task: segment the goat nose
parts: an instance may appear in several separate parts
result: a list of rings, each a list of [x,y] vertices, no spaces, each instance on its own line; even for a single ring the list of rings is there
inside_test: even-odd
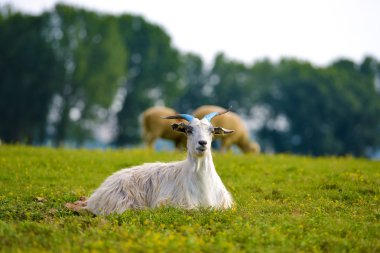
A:
[[[198,142],[201,146],[205,146],[207,143],[207,141],[202,140]]]

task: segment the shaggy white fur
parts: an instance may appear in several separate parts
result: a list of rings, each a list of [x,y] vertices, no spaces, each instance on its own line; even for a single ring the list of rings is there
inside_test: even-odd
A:
[[[152,208],[166,205],[189,209],[198,207],[229,208],[233,205],[232,197],[223,184],[215,169],[211,153],[211,143],[213,134],[228,133],[233,132],[223,129],[225,131],[220,133],[220,127],[217,133],[207,119],[199,120],[195,118],[187,125],[183,125],[173,124],[173,129],[186,133],[188,137],[188,155],[185,161],[166,163],[150,163],[118,171],[106,179],[103,183],[91,196],[88,200],[85,208],[95,214],[100,214],[121,213],[130,208]]]

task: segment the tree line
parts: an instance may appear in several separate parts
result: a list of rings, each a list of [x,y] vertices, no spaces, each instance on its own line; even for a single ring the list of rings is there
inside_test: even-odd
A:
[[[58,3],[52,10],[36,16],[12,11],[8,6],[0,9],[0,139],[7,143],[27,143],[40,145],[50,141],[55,145],[71,142],[80,145],[94,137],[94,128],[109,123],[108,128],[112,130],[111,144],[123,146],[140,142],[139,116],[145,109],[158,104],[169,106],[181,112],[189,113],[200,105],[213,104],[225,107],[230,106],[246,120],[257,140],[265,150],[269,151],[316,155],[343,155],[350,154],[360,156],[370,155],[380,147],[380,62],[370,55],[358,63],[345,59],[339,59],[324,67],[318,67],[308,62],[290,58],[284,58],[276,62],[264,59],[248,64],[230,59],[222,53],[216,56],[211,66],[207,66],[197,54],[181,52],[172,45],[171,38],[162,27],[148,22],[143,17],[125,14],[117,16],[99,13]]]

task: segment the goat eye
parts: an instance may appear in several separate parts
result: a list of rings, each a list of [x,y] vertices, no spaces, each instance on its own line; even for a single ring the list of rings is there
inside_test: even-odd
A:
[[[186,131],[187,134],[192,134],[193,132],[193,130],[189,128],[187,128]]]

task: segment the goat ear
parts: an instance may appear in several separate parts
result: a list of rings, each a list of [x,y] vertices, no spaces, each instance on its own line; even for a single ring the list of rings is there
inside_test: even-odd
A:
[[[175,123],[171,125],[172,129],[179,132],[186,133],[186,129],[187,127],[184,123],[180,122],[182,123],[177,124],[179,123]]]
[[[213,134],[218,135],[230,134],[234,132],[234,130],[231,130],[225,129],[221,127],[214,127],[213,132]]]

